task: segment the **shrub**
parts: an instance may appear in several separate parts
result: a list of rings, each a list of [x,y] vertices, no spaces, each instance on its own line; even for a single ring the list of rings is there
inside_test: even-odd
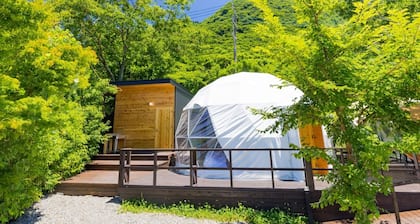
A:
[[[52,190],[59,180],[81,171],[91,155],[97,152],[102,133],[108,128],[102,122],[103,114],[101,110],[106,92],[113,91],[107,81],[92,77],[90,66],[97,61],[94,52],[81,46],[68,32],[61,29],[55,19],[59,17],[53,13],[46,2],[41,0],[30,1],[22,0],[4,0],[0,5],[1,16],[0,22],[0,87],[0,223],[4,223],[21,215],[25,209],[32,205],[46,191]]]

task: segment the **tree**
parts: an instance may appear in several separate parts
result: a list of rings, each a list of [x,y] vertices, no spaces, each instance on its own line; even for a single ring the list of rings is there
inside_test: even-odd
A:
[[[262,21],[262,13],[248,0],[234,2],[237,20],[236,31],[237,42],[236,47],[237,51],[237,60],[235,63],[233,53],[232,18],[234,14],[231,3],[229,3],[219,9],[216,13],[205,20],[202,23],[189,25],[178,36],[180,40],[189,41],[184,46],[186,53],[176,61],[174,68],[167,76],[182,84],[194,93],[209,83],[222,76],[242,71],[262,71],[262,67],[266,68],[273,63],[261,53],[252,49],[259,45],[262,41],[254,31],[253,27]],[[270,2],[275,11],[286,18],[286,26],[292,29],[296,19],[292,16],[289,1],[283,1],[277,0]]]
[[[351,1],[353,6],[349,7],[341,1],[318,0],[320,1],[304,0],[294,1],[294,7],[298,21],[302,28],[292,33],[287,31],[271,11],[265,0],[252,0],[264,13],[265,24],[258,27],[258,31],[271,44],[262,47],[269,57],[276,58],[278,75],[294,84],[306,94],[297,104],[285,109],[278,108],[272,113],[265,113],[265,117],[276,118],[277,122],[271,129],[275,131],[280,123],[285,131],[294,127],[300,127],[310,124],[323,124],[336,145],[345,147],[349,153],[348,160],[342,164],[334,157],[321,150],[308,147],[303,147],[299,154],[307,159],[318,157],[326,159],[335,169],[323,178],[333,185],[323,192],[320,201],[314,206],[322,207],[338,203],[341,209],[355,213],[355,218],[358,223],[368,223],[380,214],[375,202],[377,193],[389,194],[393,188],[391,179],[382,175],[381,171],[388,169],[389,157],[394,149],[402,153],[420,150],[417,144],[411,144],[419,140],[419,122],[411,118],[407,109],[419,101],[420,91],[418,87],[420,70],[420,39],[418,35],[420,24],[420,14],[411,14],[407,11],[381,1]],[[381,142],[375,130],[376,126],[384,126],[398,134],[391,142]],[[344,11],[354,7],[354,11]]]
[[[185,23],[190,23],[184,12],[190,1],[185,0],[178,0],[166,1],[164,8],[154,4],[152,0],[140,0],[136,1],[122,0],[105,0],[101,1],[89,0],[61,0],[53,1],[56,11],[60,12],[62,26],[70,30],[83,46],[92,48],[97,54],[99,61],[95,69],[98,73],[114,81],[123,80],[164,78],[184,49],[176,41],[176,36]]]
[[[96,62],[95,52],[82,47],[69,32],[62,29],[58,26],[57,16],[51,9],[50,5],[41,0],[30,1],[22,0],[5,0],[0,3],[1,14],[0,22],[0,143],[2,150],[0,157],[0,223],[4,223],[13,218],[17,217],[46,191],[52,190],[55,184],[61,179],[81,171],[92,154],[96,153],[102,138],[101,134],[109,127],[101,122],[103,117],[102,108],[105,93],[113,91],[107,80],[102,80],[91,73],[90,66]]]

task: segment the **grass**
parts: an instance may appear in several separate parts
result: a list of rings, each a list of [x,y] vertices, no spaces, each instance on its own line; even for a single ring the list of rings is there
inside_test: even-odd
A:
[[[139,213],[143,212],[152,213],[163,213],[192,218],[201,219],[209,219],[224,223],[241,222],[251,224],[303,224],[307,222],[307,218],[306,217],[289,214],[278,209],[273,209],[266,211],[258,210],[246,207],[240,204],[236,207],[226,207],[219,209],[214,208],[209,205],[199,206],[195,206],[186,202],[184,202],[167,206],[163,205],[158,205],[142,200],[127,200],[122,203],[121,211],[126,212]]]

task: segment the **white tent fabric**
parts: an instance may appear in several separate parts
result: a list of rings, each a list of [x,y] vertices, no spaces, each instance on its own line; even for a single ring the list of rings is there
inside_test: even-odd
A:
[[[288,106],[292,104],[304,94],[293,85],[286,86],[280,89],[274,87],[276,86],[288,84],[287,83],[272,75],[265,73],[240,72],[235,74],[222,77],[199,90],[197,94],[193,98],[184,108],[184,110],[207,106],[220,105],[235,105],[239,104],[250,105],[263,105]]]
[[[272,75],[263,73],[253,73],[243,72],[219,78],[200,90],[184,108],[176,133],[176,148],[222,148],[248,149],[244,151],[232,151],[232,167],[270,168],[270,158],[269,151],[257,151],[252,149],[263,149],[290,148],[290,144],[300,145],[298,130],[292,130],[283,136],[277,133],[263,132],[269,125],[273,124],[273,120],[262,119],[261,115],[252,114],[251,108],[260,109],[268,109],[273,106],[280,107],[288,107],[298,100],[304,94],[294,86],[290,85],[280,88],[275,86],[288,84]],[[197,153],[197,165],[203,167],[227,167],[229,156],[227,151],[206,151]],[[293,151],[278,151],[272,150],[273,168],[303,168],[302,160],[294,158]],[[271,171],[235,171],[233,177],[243,179],[266,179],[271,178]],[[277,179],[300,181],[304,180],[304,171],[276,171],[275,175]],[[199,170],[198,176],[205,178],[229,178],[229,171],[209,170]],[[189,166],[189,153],[177,153],[177,166]],[[180,170],[179,173],[185,173],[185,170]]]

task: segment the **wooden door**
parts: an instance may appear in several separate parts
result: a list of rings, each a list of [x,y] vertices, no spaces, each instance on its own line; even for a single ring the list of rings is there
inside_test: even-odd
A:
[[[174,148],[174,109],[171,107],[165,107],[163,108],[156,108],[155,131],[155,148]]]
[[[326,147],[325,146],[321,126],[318,125],[316,126],[309,125],[302,128],[299,128],[300,139],[302,145],[311,146],[322,148]],[[312,159],[311,163],[313,168],[328,168],[328,164],[326,160],[319,158],[314,158],[316,159]],[[325,170],[326,171],[320,170],[322,171],[315,171],[312,173],[317,174],[325,175],[329,172]]]

